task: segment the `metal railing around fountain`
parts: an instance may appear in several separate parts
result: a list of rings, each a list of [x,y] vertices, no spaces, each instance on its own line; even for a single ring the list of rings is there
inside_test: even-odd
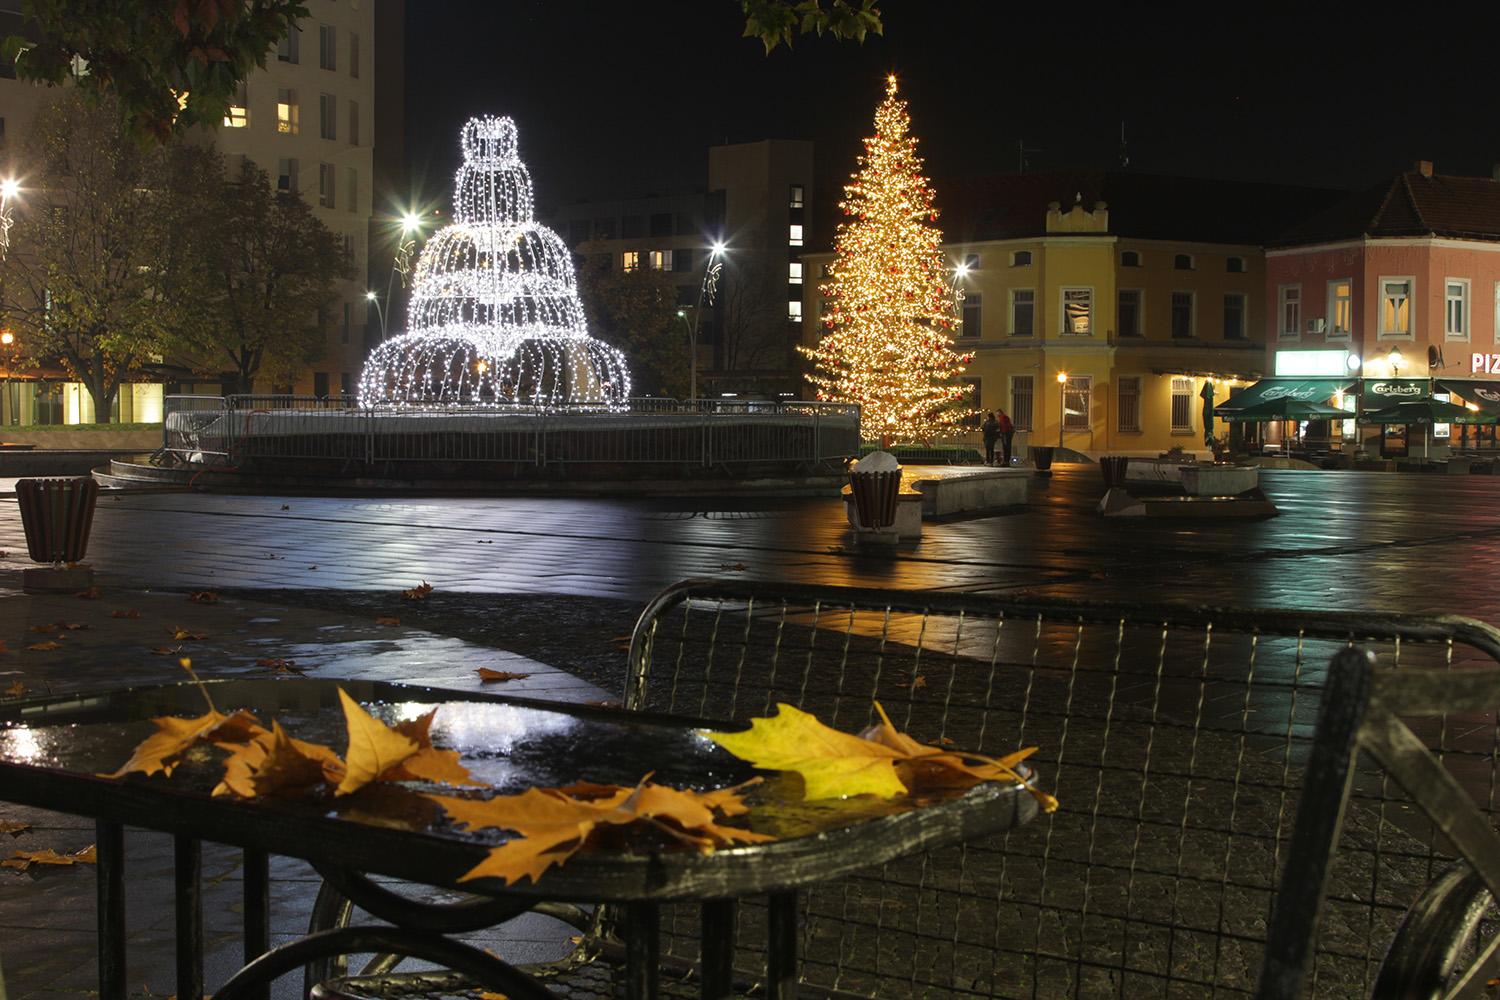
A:
[[[166,396],[162,453],[191,464],[238,466],[286,461],[347,464],[500,462],[540,466],[567,465],[672,464],[704,467],[780,463],[824,463],[858,454],[858,406],[813,401],[728,399],[680,400],[652,397],[629,400],[625,411],[586,406],[544,409],[523,404],[359,407],[352,398],[278,395],[174,396]]]

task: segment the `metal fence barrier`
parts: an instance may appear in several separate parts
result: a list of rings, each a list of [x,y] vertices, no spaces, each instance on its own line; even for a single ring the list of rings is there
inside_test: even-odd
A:
[[[583,464],[683,464],[707,467],[773,463],[823,463],[858,455],[858,406],[831,403],[784,401],[632,399],[624,412],[585,408],[545,411],[531,407],[363,408],[351,399],[275,396],[166,396],[162,452],[183,463],[240,467],[290,461],[344,464],[425,463],[438,466],[482,462],[547,466]]]
[[[691,580],[662,592],[646,609],[633,635],[626,705],[725,720],[768,714],[790,702],[849,732],[871,724],[875,700],[916,739],[997,754],[1034,744],[1041,785],[1061,798],[1061,810],[1017,831],[863,873],[807,894],[800,924],[806,984],[870,997],[1214,997],[1252,994],[1262,962],[1271,907],[1284,866],[1330,660],[1353,642],[1376,652],[1381,667],[1463,670],[1500,661],[1500,632],[1470,619],[1102,604],[1062,600]],[[1444,837],[1369,760],[1362,760],[1352,785],[1312,963],[1308,995],[1335,998],[1370,996],[1387,945],[1403,916],[1454,855]],[[1487,709],[1424,720],[1413,727],[1494,824],[1500,813],[1500,717]],[[696,914],[664,913],[664,951],[690,962],[696,957]],[[741,968],[755,969],[765,932],[763,917],[747,910],[740,930]]]

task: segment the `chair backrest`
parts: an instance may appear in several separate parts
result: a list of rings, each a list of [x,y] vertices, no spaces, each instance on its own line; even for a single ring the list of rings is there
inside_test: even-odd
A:
[[[1272,901],[1284,863],[1332,655],[1358,642],[1385,666],[1453,671],[1500,662],[1500,632],[1464,618],[1224,609],[720,581],[687,581],[651,601],[633,634],[626,705],[728,720],[768,714],[779,701],[796,705],[847,731],[868,726],[878,699],[895,722],[921,740],[995,753],[1034,744],[1041,785],[1062,799],[1060,811],[1008,835],[921,856],[809,892],[803,922],[804,982],[871,996],[1165,997],[1253,993],[1265,950]],[[1352,795],[1328,892],[1341,900],[1308,957],[1314,994],[1340,998],[1369,993],[1397,922],[1452,852],[1444,839],[1408,819],[1384,784],[1373,797]],[[1496,721],[1491,715],[1422,732],[1431,747],[1474,770],[1495,774]],[[667,919],[664,950],[691,959],[694,926]],[[753,917],[741,928],[744,968],[753,969],[764,932]]]

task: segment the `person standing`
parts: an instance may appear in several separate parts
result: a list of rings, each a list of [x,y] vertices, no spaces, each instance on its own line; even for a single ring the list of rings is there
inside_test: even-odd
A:
[[[1012,455],[1012,445],[1015,431],[1014,424],[1002,408],[996,419],[998,434],[1003,444],[1003,467],[1010,468]],[[990,450],[993,454],[993,445]]]
[[[981,425],[982,436],[985,449],[985,465],[994,465],[996,443],[1000,436],[1000,424],[994,412],[987,412],[986,416]]]

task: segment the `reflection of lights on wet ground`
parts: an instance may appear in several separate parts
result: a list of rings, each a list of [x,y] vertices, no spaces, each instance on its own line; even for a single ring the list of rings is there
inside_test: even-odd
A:
[[[444,748],[458,750],[465,756],[480,754],[508,754],[516,744],[524,740],[563,734],[576,727],[580,720],[568,715],[507,705],[472,702],[450,702],[441,705],[433,724],[434,743]],[[394,705],[396,720],[411,721],[432,710],[431,703],[410,702]]]
[[[0,731],[0,756],[14,762],[23,763],[32,763],[41,759],[45,752],[43,745],[36,732],[23,726]]]

